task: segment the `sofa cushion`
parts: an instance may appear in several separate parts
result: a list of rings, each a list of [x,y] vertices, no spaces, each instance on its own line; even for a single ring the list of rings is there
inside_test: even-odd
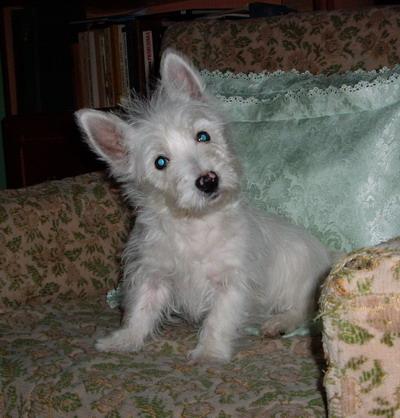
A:
[[[348,251],[358,247],[374,245],[400,233],[400,181],[400,143],[397,139],[400,131],[400,66],[395,69],[369,73],[361,72],[329,77],[295,73],[259,74],[227,74],[203,72],[204,78],[218,98],[232,124],[233,141],[245,169],[245,189],[256,204],[272,213],[277,213],[303,225],[327,245],[335,249]]]
[[[49,182],[23,189],[0,191],[0,312],[28,303],[45,303],[58,299],[85,299],[103,293],[117,282],[120,276],[120,258],[129,223],[129,213],[121,198],[117,189],[105,178],[104,173],[92,173],[77,177]]]
[[[71,302],[21,307],[9,313],[0,315],[0,347],[2,390],[0,396],[0,416],[15,417],[120,417],[125,416],[190,417],[265,416],[306,417],[323,416],[325,412],[321,385],[323,360],[319,338],[299,337],[288,339],[264,339],[260,337],[249,337],[246,345],[228,365],[220,366],[210,364],[190,365],[185,354],[195,346],[196,330],[184,324],[166,326],[159,338],[148,343],[142,352],[123,354],[98,353],[94,349],[94,339],[117,328],[120,318],[118,311],[107,309],[100,300],[91,302]]]

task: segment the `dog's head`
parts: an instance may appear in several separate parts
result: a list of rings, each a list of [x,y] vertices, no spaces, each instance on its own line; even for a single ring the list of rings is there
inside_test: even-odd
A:
[[[175,208],[187,211],[201,211],[230,200],[239,190],[239,172],[237,160],[227,140],[228,129],[214,99],[207,94],[199,74],[187,60],[175,51],[167,50],[162,57],[161,68],[161,79],[158,89],[150,100],[129,99],[124,106],[124,116],[87,109],[80,110],[76,114],[78,123],[85,135],[87,142],[94,152],[109,165],[112,173],[117,179],[123,182],[129,195],[130,190],[139,189],[148,198]]]

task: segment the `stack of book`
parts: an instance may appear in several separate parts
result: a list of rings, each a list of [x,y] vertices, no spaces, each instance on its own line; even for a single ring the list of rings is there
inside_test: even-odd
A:
[[[76,107],[108,108],[117,106],[121,99],[129,95],[132,89],[141,94],[149,94],[151,89],[152,81],[157,71],[158,63],[157,59],[163,28],[160,21],[144,19],[127,19],[126,21],[106,22],[102,21],[95,24],[91,23],[92,27],[78,32],[77,38],[73,46]]]

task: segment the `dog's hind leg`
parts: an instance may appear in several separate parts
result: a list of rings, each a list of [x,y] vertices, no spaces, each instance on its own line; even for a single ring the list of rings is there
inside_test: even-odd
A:
[[[274,314],[263,323],[261,327],[262,334],[267,337],[274,337],[294,331],[298,327],[304,323],[306,323],[308,319],[310,319],[311,315],[310,311],[305,309],[292,308],[286,311]]]

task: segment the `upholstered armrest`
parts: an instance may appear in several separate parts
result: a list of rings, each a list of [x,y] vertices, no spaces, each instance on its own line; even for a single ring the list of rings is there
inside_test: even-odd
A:
[[[0,191],[0,312],[25,303],[44,303],[57,299],[85,298],[94,294],[98,294],[114,286],[120,275],[120,256],[128,228],[128,211],[117,192],[101,173],[92,173],[83,176],[45,183],[24,189]]]
[[[328,366],[324,381],[327,393],[330,417],[339,417],[398,416],[400,412],[400,238],[372,248],[362,249],[346,256],[336,265],[324,286],[321,299],[321,312],[324,326],[323,340]]]

